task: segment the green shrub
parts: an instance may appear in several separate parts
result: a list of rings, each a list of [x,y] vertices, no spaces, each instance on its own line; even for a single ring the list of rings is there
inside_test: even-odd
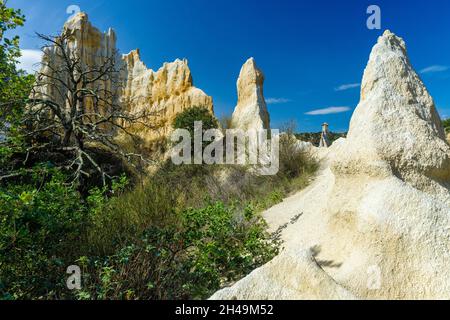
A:
[[[87,236],[86,243],[86,255],[111,255],[120,247],[128,243],[139,240],[144,231],[152,227],[160,228],[169,225],[175,226],[178,222],[178,217],[175,211],[177,207],[178,195],[167,184],[163,183],[161,179],[156,178],[151,180],[144,184],[138,186],[131,190],[109,200],[105,202],[103,195],[97,191],[92,193],[90,199],[94,199],[97,204],[97,209],[92,211],[91,219],[92,223]]]
[[[295,139],[282,139],[280,151],[281,171],[275,176],[254,176],[241,166],[174,165],[169,160],[141,186],[107,202],[95,217],[87,240],[91,249],[82,260],[87,287],[77,295],[79,299],[189,299],[206,298],[216,290],[241,278],[273,257],[277,252],[277,243],[272,242],[266,232],[264,223],[258,212],[280,202],[289,193],[305,186],[316,169],[316,164],[305,154],[295,149]],[[223,183],[219,177],[227,171],[230,181]]]
[[[31,178],[1,188],[0,289],[1,297],[11,299],[59,299],[63,298],[94,299],[189,299],[206,298],[218,289],[239,279],[271,259],[277,252],[277,244],[271,241],[262,218],[255,213],[282,200],[296,179],[288,179],[284,175],[269,177],[250,176],[235,189],[229,189],[234,183],[222,185],[213,177],[225,167],[207,166],[176,166],[168,163],[145,183],[125,192],[126,178],[115,182],[110,189],[92,189],[86,200],[75,190],[64,184],[64,175],[46,167],[38,168]],[[82,267],[82,292],[69,292],[65,285],[67,266],[76,264]],[[233,166],[228,169],[241,179],[246,169]]]
[[[185,209],[179,215],[179,223],[174,224],[170,217],[167,224],[153,224],[140,234],[139,238],[122,245],[113,255],[101,258],[82,259],[85,283],[83,291],[79,293],[79,298],[100,299],[197,299],[206,298],[225,284],[238,280],[257,267],[270,260],[277,252],[276,244],[270,242],[262,219],[254,216],[252,209],[246,210],[244,214],[232,207],[228,207],[219,202],[197,209]]]
[[[183,129],[187,130],[190,134],[191,140],[191,156],[194,156],[195,150],[194,138],[195,128],[195,122],[202,122],[202,136],[207,130],[214,129],[219,129],[219,122],[215,117],[207,108],[203,107],[192,107],[178,114],[174,120],[172,124],[174,129]],[[209,143],[202,141],[202,153]]]
[[[298,148],[297,142],[298,142],[297,138],[293,135],[289,134],[285,134],[280,137],[280,154],[279,152],[280,166],[279,175],[292,179],[306,174],[306,175],[316,170],[316,165],[307,152]]]
[[[59,172],[43,167],[35,168],[27,183],[18,183],[0,187],[0,299],[13,299],[50,298],[55,296],[57,292],[64,288],[65,268],[73,263],[77,256],[77,246],[82,240],[82,236],[88,219],[87,210],[78,192],[64,184],[65,178]]]
[[[444,128],[447,131],[445,132],[450,132],[450,118],[442,121]]]
[[[203,122],[202,123],[203,132],[210,129],[215,129],[219,127],[218,121],[210,111],[205,107],[192,107],[178,114],[174,120],[172,126],[176,129],[185,129],[189,131],[193,138],[194,130],[194,123],[197,121]]]

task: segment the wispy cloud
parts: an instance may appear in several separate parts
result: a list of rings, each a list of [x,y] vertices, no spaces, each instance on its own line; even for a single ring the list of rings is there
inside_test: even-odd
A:
[[[427,67],[421,70],[420,71],[421,74],[426,74],[439,72],[443,72],[449,70],[450,68],[449,66],[437,65],[434,65]]]
[[[358,88],[362,85],[359,83],[350,83],[352,84],[346,84],[340,85],[340,86],[335,88],[335,91],[343,91],[356,88]]]
[[[267,98],[266,101],[267,104],[283,104],[288,103],[292,101],[291,99],[283,98]]]
[[[304,114],[309,115],[314,115],[312,116],[321,115],[335,114],[347,112],[351,110],[351,108],[346,106],[341,106],[343,107],[330,107],[322,109],[313,110],[306,113]]]
[[[42,52],[39,50],[22,49],[21,52],[22,56],[18,59],[19,63],[18,67],[23,70],[30,74],[32,74],[36,72],[39,68],[39,63],[41,62],[42,56]]]

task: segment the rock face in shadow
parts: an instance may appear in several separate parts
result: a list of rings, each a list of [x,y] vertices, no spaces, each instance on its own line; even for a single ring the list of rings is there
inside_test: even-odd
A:
[[[264,75],[260,69],[258,68],[254,59],[250,57],[242,68],[237,82],[238,98],[238,103],[232,117],[232,127],[245,130],[253,129],[255,130],[270,129],[270,120],[263,92],[264,79]]]
[[[236,284],[215,294],[212,299],[258,299],[262,294],[269,299],[341,299],[350,296],[363,299],[450,299],[450,293],[450,223],[450,148],[432,99],[408,60],[404,41],[387,30],[372,50],[362,84],[361,100],[352,118],[348,138],[335,143],[323,157],[321,169],[315,182],[308,188],[264,213],[272,232],[285,225],[282,234],[285,250],[272,262],[264,266]],[[292,253],[311,252],[312,262],[317,268],[308,268],[303,260],[291,259]],[[276,276],[283,265],[289,262],[295,265],[284,269],[283,277]],[[329,279],[317,282],[304,279],[306,270],[310,279]],[[300,212],[302,216],[296,221],[289,223]],[[320,288],[340,288],[322,292]]]

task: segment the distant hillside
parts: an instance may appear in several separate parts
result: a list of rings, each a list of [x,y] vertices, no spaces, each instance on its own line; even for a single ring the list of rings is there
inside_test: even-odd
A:
[[[321,132],[317,132],[319,133],[299,133],[295,134],[296,138],[303,141],[307,142],[311,142],[314,146],[319,146],[321,136]],[[333,142],[340,138],[345,138],[347,134],[348,133],[338,133],[330,132],[329,134],[329,138],[331,142]]]
[[[296,133],[295,135],[297,139],[307,142],[311,142],[313,145],[318,146],[320,142],[321,132],[316,132],[318,133]],[[347,135],[347,133],[338,133],[330,132],[330,133],[329,137],[331,142],[333,142],[342,137],[345,138]],[[447,133],[450,133],[450,118],[443,120],[442,123]]]
[[[297,139],[307,142],[311,142],[314,146],[319,146],[321,134],[321,132],[316,132],[318,133],[296,133],[295,135]],[[329,137],[331,142],[333,142],[340,138],[345,138],[347,135],[347,133],[338,133],[330,132]],[[444,127],[446,132],[450,134],[450,118],[449,118],[442,121]]]

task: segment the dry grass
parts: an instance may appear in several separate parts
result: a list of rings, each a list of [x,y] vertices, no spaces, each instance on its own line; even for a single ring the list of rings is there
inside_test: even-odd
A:
[[[280,170],[278,174],[273,176],[258,176],[252,173],[243,166],[229,166],[187,165],[177,166],[168,161],[143,183],[117,198],[111,200],[106,208],[102,209],[90,234],[89,242],[96,252],[107,253],[112,251],[117,246],[139,235],[145,230],[152,226],[177,225],[178,213],[188,208],[200,208],[209,203],[220,201],[227,205],[232,205],[243,208],[249,206],[256,211],[262,211],[280,202],[290,194],[306,187],[317,168],[316,163],[305,153],[297,149],[295,145],[296,140],[289,135],[285,135],[280,142]]]

